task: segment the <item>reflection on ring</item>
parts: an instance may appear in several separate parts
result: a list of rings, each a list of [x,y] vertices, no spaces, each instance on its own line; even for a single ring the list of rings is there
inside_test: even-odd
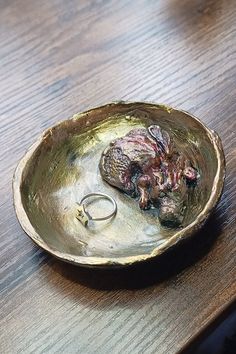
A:
[[[79,204],[78,202],[77,213],[76,218],[86,227],[91,219],[92,222],[93,221],[101,221],[109,219],[113,217],[117,212],[117,204],[115,200],[110,196],[104,193],[96,192],[97,193],[92,193],[85,195],[81,200]],[[113,206],[113,209],[111,213],[102,217],[97,217],[91,216],[87,210],[86,210],[84,202],[88,199],[95,197],[101,197],[111,202]]]

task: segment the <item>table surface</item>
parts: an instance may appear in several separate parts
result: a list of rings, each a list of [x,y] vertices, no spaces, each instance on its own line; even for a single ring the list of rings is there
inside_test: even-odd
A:
[[[0,305],[0,353],[175,353],[182,349],[209,325],[233,301],[235,292],[235,226],[236,198],[235,194],[236,170],[236,34],[235,29],[236,5],[235,0],[172,0],[98,1],[54,0],[49,1],[11,0],[0,0],[0,175]],[[88,270],[61,263],[35,246],[22,230],[17,221],[13,207],[11,185],[12,176],[18,160],[41,132],[58,121],[68,118],[75,113],[113,100],[150,101],[168,104],[191,112],[221,135],[226,155],[227,175],[223,197],[206,227],[187,245],[157,262],[131,269],[112,271]]]

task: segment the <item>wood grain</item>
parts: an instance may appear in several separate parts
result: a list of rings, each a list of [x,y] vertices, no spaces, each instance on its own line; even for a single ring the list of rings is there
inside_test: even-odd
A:
[[[0,172],[0,216],[0,353],[8,353],[175,353],[182,349],[233,301],[236,288],[235,284],[236,140],[236,46],[235,25],[236,5],[234,0],[174,0],[98,1],[54,0],[48,1],[18,0],[0,0]],[[16,219],[12,204],[11,185],[12,175],[17,162],[42,130],[58,121],[71,116],[75,113],[107,102],[120,99],[137,101],[144,100],[164,103],[188,110],[220,134],[225,150],[227,166],[227,175],[223,197],[209,223],[191,244],[193,252],[189,254],[189,243],[174,254],[170,253],[158,262],[128,270],[111,272],[85,270],[61,263],[34,246],[21,229]]]

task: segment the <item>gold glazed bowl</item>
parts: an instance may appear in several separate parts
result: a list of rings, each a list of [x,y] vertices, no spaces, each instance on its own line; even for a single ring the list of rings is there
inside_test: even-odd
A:
[[[18,219],[23,229],[37,245],[62,260],[83,266],[125,266],[156,257],[171,247],[194,234],[204,223],[221,196],[225,173],[225,162],[221,142],[217,134],[208,128],[196,118],[185,112],[161,105],[146,103],[134,103],[118,102],[95,108],[79,114],[48,129],[27,152],[20,162],[15,172],[13,181],[14,203]],[[197,167],[201,177],[190,198],[182,227],[170,229],[161,226],[155,210],[141,211],[134,200],[102,180],[99,170],[99,162],[102,151],[108,146],[111,140],[124,135],[135,127],[146,127],[154,123],[167,131],[174,141],[179,151],[184,151]],[[108,221],[94,223],[86,228],[76,219],[77,203],[89,192],[101,192],[109,194],[116,200],[118,208],[116,217]],[[106,207],[101,199],[96,205],[95,212],[99,213]]]

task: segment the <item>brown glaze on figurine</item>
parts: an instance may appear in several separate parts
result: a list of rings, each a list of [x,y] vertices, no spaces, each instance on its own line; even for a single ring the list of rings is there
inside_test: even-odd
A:
[[[166,131],[160,129],[159,125],[152,125],[147,128],[139,128],[133,129],[126,135],[111,142],[109,146],[103,153],[100,162],[100,171],[104,180],[128,194],[139,198],[139,205],[142,210],[148,209],[152,206],[159,207],[159,218],[162,224],[169,226],[178,226],[182,223],[186,206],[186,198],[190,188],[192,189],[196,183],[198,175],[197,170],[191,166],[191,163],[183,153],[179,153],[169,135]]]

